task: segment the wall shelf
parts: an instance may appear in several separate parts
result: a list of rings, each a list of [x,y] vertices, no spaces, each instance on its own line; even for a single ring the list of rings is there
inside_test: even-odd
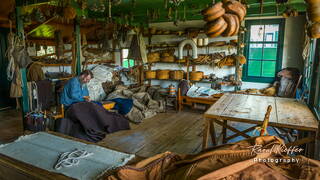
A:
[[[41,66],[47,67],[51,67],[64,66],[71,66],[71,64],[67,64],[63,63],[55,64],[41,63]]]
[[[235,86],[237,85],[232,82],[224,81],[218,84],[221,84],[219,85],[226,86]],[[203,79],[199,81],[194,81],[190,80],[190,82],[197,83],[206,83],[210,84],[214,83],[214,82],[207,80]],[[166,81],[181,81],[182,79],[181,80],[173,79],[158,79],[154,78],[152,79],[145,79],[145,81],[149,80],[153,80]]]

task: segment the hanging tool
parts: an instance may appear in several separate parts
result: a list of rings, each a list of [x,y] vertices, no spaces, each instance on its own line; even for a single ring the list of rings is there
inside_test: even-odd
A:
[[[263,6],[264,0],[260,0],[260,14],[263,14]]]
[[[167,9],[168,7],[168,0],[164,0],[164,8]]]
[[[170,21],[172,18],[172,7],[170,7],[168,11],[168,13],[167,17]]]
[[[111,0],[109,0],[108,9],[108,21],[112,22],[111,21],[111,17],[112,19],[111,12],[112,4]]]
[[[184,23],[186,20],[186,5],[184,5],[183,19]]]
[[[175,7],[175,18],[174,25],[177,26],[178,26],[178,20],[179,22],[178,17],[178,9],[179,8]]]

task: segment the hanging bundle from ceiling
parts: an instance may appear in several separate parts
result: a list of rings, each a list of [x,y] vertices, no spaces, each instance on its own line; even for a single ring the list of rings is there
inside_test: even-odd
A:
[[[243,21],[246,14],[246,7],[242,4],[239,2],[235,0],[227,0],[229,1],[219,2],[205,9],[201,12],[204,17],[204,20],[208,22],[205,26],[205,32],[207,36],[212,38],[217,37],[221,35],[226,37],[231,36],[237,35],[239,31],[241,23],[241,21]]]
[[[308,22],[308,33],[309,37],[314,38],[320,38],[320,0],[304,0],[306,1],[308,6],[307,9],[307,16],[309,21]]]

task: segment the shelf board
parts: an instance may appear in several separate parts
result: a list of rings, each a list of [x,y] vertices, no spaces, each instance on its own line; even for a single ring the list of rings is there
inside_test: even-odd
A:
[[[207,83],[211,84],[214,83],[214,82],[206,80],[194,81],[190,80],[190,82],[197,83]],[[220,85],[227,86],[237,86],[234,84],[232,84],[232,82],[221,82]],[[179,81],[181,80],[169,79],[144,79],[147,80],[153,80],[168,81]]]
[[[169,45],[165,47],[164,47],[160,45],[156,46],[158,45],[147,45],[148,50],[149,49],[153,49],[168,48],[178,48],[178,45]],[[238,46],[231,44],[226,44],[224,45],[211,45],[201,46],[197,46],[197,48],[201,48],[214,47],[230,47],[235,48]],[[185,47],[185,48],[189,49],[186,47]]]
[[[108,60],[104,61],[98,61],[92,62],[88,62],[85,64],[97,64],[110,63],[114,63],[114,61],[112,60]],[[83,66],[85,63],[84,61],[82,64]]]
[[[41,63],[42,66],[49,67],[63,66],[71,66],[71,64],[59,63],[61,64],[53,64]]]
[[[148,63],[149,64],[157,63],[164,64],[178,64],[185,65],[186,67],[187,63],[185,62],[181,63],[183,62],[164,62],[158,61],[160,62],[156,62]],[[213,65],[211,64],[204,64],[191,62],[189,64],[190,66],[195,65]]]
[[[156,63],[159,64],[157,63],[164,64],[177,64],[186,65],[186,62],[181,63],[183,62],[163,62],[159,61],[157,62],[148,63],[150,62],[147,63],[150,64]]]

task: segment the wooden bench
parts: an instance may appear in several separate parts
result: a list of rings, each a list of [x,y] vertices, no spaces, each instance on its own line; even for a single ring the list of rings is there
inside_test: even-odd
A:
[[[195,97],[183,96],[182,97],[180,87],[178,90],[177,103],[178,101],[178,109],[180,112],[183,108],[183,105],[193,106],[195,102],[196,103],[210,105],[214,104],[215,102],[219,100],[219,98],[224,94],[215,94],[210,97]]]

